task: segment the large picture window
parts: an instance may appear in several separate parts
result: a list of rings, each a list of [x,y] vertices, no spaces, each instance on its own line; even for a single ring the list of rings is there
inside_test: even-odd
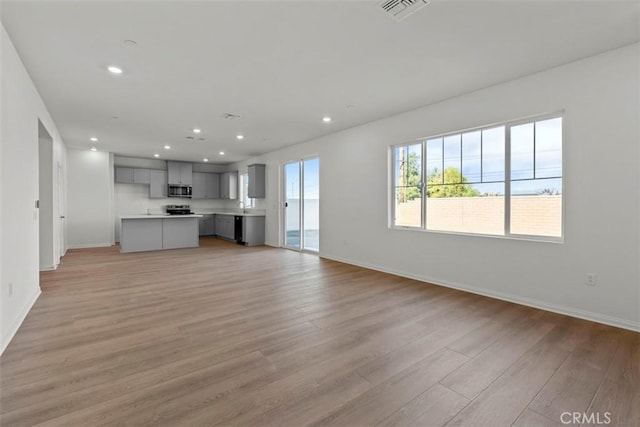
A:
[[[448,232],[510,236],[537,236],[552,239],[562,238],[562,118],[558,115],[530,120],[508,123],[434,137],[409,144],[393,146],[393,226]]]

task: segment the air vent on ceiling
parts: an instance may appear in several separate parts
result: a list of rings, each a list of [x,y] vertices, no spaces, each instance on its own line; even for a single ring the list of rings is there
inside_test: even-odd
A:
[[[429,0],[386,0],[378,4],[380,7],[397,21],[401,21],[407,17],[429,4]]]

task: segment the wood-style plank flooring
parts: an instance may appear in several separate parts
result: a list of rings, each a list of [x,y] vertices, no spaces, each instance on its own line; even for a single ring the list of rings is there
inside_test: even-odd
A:
[[[266,247],[244,247],[214,239],[203,239],[200,248],[121,255],[117,247],[68,251],[59,270],[41,274],[43,293],[0,360],[0,425],[5,426],[49,425],[53,426],[144,425],[191,426],[441,426],[562,426],[562,412],[600,413],[610,412],[611,426],[637,426],[640,421],[640,334],[322,259],[312,255]]]

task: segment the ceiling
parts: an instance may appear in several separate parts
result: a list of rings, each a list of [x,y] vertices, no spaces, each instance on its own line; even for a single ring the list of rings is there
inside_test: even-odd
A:
[[[68,146],[86,148],[93,146],[122,155],[151,158],[157,152],[162,158],[223,163],[239,160],[395,114],[635,42],[639,41],[639,1],[474,1],[438,0],[398,23],[371,1],[12,1],[1,0],[1,19]],[[116,77],[104,68],[109,65],[118,65],[125,71]],[[223,119],[225,112],[241,116],[234,119]],[[321,120],[326,114],[334,119],[329,124]],[[194,126],[203,130],[198,136],[192,133]],[[100,138],[96,144],[88,139],[93,136]]]

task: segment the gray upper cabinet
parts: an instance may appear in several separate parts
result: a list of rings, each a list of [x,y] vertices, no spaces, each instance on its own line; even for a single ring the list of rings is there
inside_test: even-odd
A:
[[[208,173],[205,179],[206,189],[206,198],[215,199],[219,199],[219,174],[215,173]]]
[[[225,172],[220,175],[219,190],[219,199],[228,199],[233,200],[237,199],[238,171],[233,171],[231,172]]]
[[[248,166],[248,198],[265,198],[265,164],[253,164]]]
[[[167,198],[167,171],[161,170],[149,170],[150,183],[149,194],[149,198]]]
[[[118,183],[141,184],[150,184],[150,170],[142,168],[120,167],[115,167],[115,182]]]
[[[193,183],[192,194],[192,199],[202,199],[206,198],[205,193],[206,195],[206,173],[197,172],[193,172],[192,185]]]
[[[150,171],[149,169],[145,169],[135,168],[134,171],[134,183],[138,184],[150,184]]]
[[[192,199],[215,199],[219,198],[219,175],[215,173],[193,172],[193,180]]]
[[[115,183],[127,183],[134,184],[134,168],[122,167],[115,167]]]
[[[168,168],[168,185],[192,185],[192,164],[190,163],[169,161],[167,162]]]

